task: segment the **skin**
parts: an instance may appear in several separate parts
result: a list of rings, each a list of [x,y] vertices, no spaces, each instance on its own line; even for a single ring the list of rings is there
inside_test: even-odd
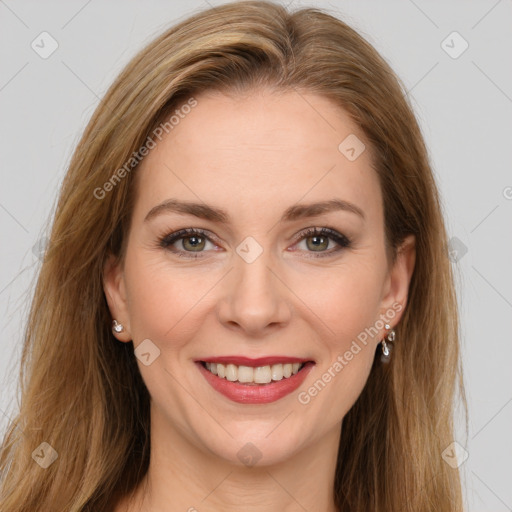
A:
[[[388,331],[380,329],[308,404],[299,403],[298,393],[311,387],[350,347],[359,334],[399,304],[402,308],[389,323],[396,326],[405,306],[415,258],[414,237],[407,238],[393,267],[385,252],[383,201],[377,175],[372,166],[369,144],[356,161],[349,161],[337,147],[351,133],[364,142],[364,136],[345,112],[320,95],[261,89],[243,95],[203,94],[196,97],[198,105],[150,152],[137,171],[138,188],[124,264],[106,263],[103,284],[112,316],[125,327],[117,339],[137,345],[149,338],[161,353],[148,367],[136,360],[151,397],[151,463],[147,476],[132,498],[126,497],[115,511],[236,511],[242,502],[245,511],[287,512],[309,510],[334,511],[333,483],[342,419],[360,395],[369,374],[377,346]],[[314,359],[315,365],[298,391],[270,404],[238,404],[215,391],[198,371],[194,360],[221,355],[243,355],[254,358],[269,355],[286,355]],[[231,219],[225,224],[169,211],[144,222],[147,211],[169,198],[199,202],[225,209]],[[189,227],[207,230],[216,239],[207,241],[198,259],[184,258],[159,245],[159,237]],[[352,202],[364,212],[365,220],[350,211],[337,211],[281,223],[280,219],[287,207],[336,198]],[[343,248],[330,238],[322,240],[320,251],[311,243],[313,237],[295,241],[294,237],[310,227],[329,227],[352,239],[351,247]],[[248,235],[254,238],[264,251],[254,262],[248,264],[235,250]],[[254,467],[246,467],[236,455],[250,441],[262,456]],[[186,255],[194,254],[189,238],[176,241],[172,246]],[[315,258],[321,251],[330,255]]]

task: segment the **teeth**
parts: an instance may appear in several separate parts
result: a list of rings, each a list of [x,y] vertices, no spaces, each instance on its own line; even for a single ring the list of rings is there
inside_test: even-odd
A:
[[[272,379],[271,376],[271,370],[270,366],[265,366],[261,367],[256,367],[254,370],[254,382],[257,383],[265,384],[266,383],[270,383]]]
[[[226,373],[226,379],[233,382],[237,380],[238,376],[238,368],[233,364],[228,364],[226,367],[225,375]]]
[[[283,365],[281,364],[276,364],[271,366],[271,372],[272,380],[277,381],[281,380],[283,377]]]
[[[238,381],[242,383],[248,383],[253,382],[254,373],[255,373],[253,368],[251,367],[243,366],[239,366],[238,369]]]
[[[237,381],[241,383],[250,384],[266,384],[274,381],[278,381],[296,374],[305,365],[302,363],[293,363],[279,364],[257,367],[239,366],[232,364],[225,365],[220,363],[205,363],[207,370],[221,378],[225,378],[229,381],[233,382]]]

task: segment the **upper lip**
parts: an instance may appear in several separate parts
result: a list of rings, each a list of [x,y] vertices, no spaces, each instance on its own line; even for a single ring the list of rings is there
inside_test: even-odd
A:
[[[283,356],[268,356],[257,358],[250,358],[243,356],[238,356],[234,355],[232,356],[217,356],[205,358],[198,360],[203,362],[212,363],[233,364],[239,366],[259,367],[264,366],[282,363],[282,364],[291,363],[305,363],[313,360],[306,358]]]

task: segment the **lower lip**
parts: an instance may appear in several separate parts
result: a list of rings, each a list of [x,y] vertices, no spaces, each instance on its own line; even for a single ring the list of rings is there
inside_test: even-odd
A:
[[[199,361],[195,363],[205,378],[214,389],[228,398],[235,402],[247,404],[261,404],[274,402],[295,391],[303,382],[311,369],[315,364],[308,361],[298,373],[288,378],[266,384],[250,385],[246,385],[235,382],[228,381],[227,379],[218,377],[205,368]]]

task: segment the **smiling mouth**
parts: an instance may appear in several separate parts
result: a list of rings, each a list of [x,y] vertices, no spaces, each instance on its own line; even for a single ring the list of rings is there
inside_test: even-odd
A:
[[[249,386],[259,386],[285,380],[297,374],[308,364],[313,364],[313,361],[302,363],[280,363],[256,367],[249,366],[200,361],[201,365],[212,374],[222,379],[239,384],[243,384]]]

